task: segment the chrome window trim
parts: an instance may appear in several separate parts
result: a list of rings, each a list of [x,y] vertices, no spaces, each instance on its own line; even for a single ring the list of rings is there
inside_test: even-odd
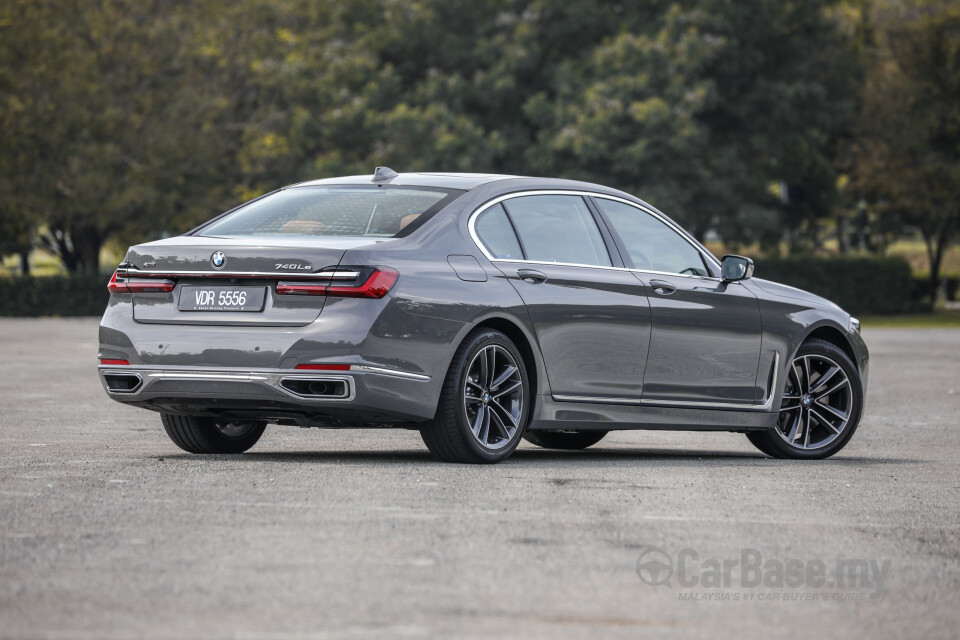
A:
[[[552,189],[548,190],[533,190],[516,192],[499,196],[486,202],[471,212],[468,221],[468,231],[473,241],[485,257],[492,262],[506,262],[545,265],[567,266],[632,272],[700,279],[720,282],[722,278],[710,276],[701,276],[632,268],[572,263],[500,259],[490,254],[485,245],[479,237],[475,227],[477,217],[486,210],[500,203],[513,198],[538,195],[567,195],[605,199],[626,204],[654,217],[672,229],[698,252],[701,256],[719,269],[721,264],[712,254],[706,253],[686,235],[686,230],[652,209],[620,197],[588,191]]]

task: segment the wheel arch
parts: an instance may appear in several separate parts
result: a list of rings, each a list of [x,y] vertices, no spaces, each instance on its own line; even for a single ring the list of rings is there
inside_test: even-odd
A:
[[[798,348],[811,339],[821,339],[838,347],[846,354],[859,370],[860,366],[856,352],[847,337],[845,332],[835,325],[828,323],[824,323],[815,327],[806,334],[800,342],[797,347]]]
[[[531,409],[530,413],[532,417],[536,402],[536,397],[540,388],[541,376],[540,369],[541,363],[532,341],[518,324],[507,318],[500,316],[493,316],[476,323],[476,328],[487,328],[499,331],[505,335],[516,345],[527,366],[527,372],[530,377],[530,387],[533,392],[531,396]]]

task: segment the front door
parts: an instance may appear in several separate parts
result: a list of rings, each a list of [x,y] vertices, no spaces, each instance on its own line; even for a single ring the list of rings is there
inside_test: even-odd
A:
[[[649,287],[652,318],[651,340],[644,378],[643,403],[678,406],[747,406],[757,403],[757,380],[762,331],[759,302],[743,284],[722,282],[698,247],[678,231],[659,218],[633,205],[598,197],[595,201],[631,261],[635,276]]]

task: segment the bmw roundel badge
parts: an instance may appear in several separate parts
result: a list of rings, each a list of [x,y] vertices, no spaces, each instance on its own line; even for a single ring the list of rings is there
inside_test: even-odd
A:
[[[211,262],[212,266],[216,269],[222,269],[225,265],[226,261],[226,257],[223,251],[215,251],[211,256]]]

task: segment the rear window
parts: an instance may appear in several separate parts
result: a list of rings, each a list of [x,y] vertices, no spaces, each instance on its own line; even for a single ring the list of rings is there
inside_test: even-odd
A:
[[[289,188],[254,201],[198,230],[195,235],[206,236],[355,236],[400,237],[407,235],[463,192],[453,190],[419,187],[370,186],[326,186]]]

